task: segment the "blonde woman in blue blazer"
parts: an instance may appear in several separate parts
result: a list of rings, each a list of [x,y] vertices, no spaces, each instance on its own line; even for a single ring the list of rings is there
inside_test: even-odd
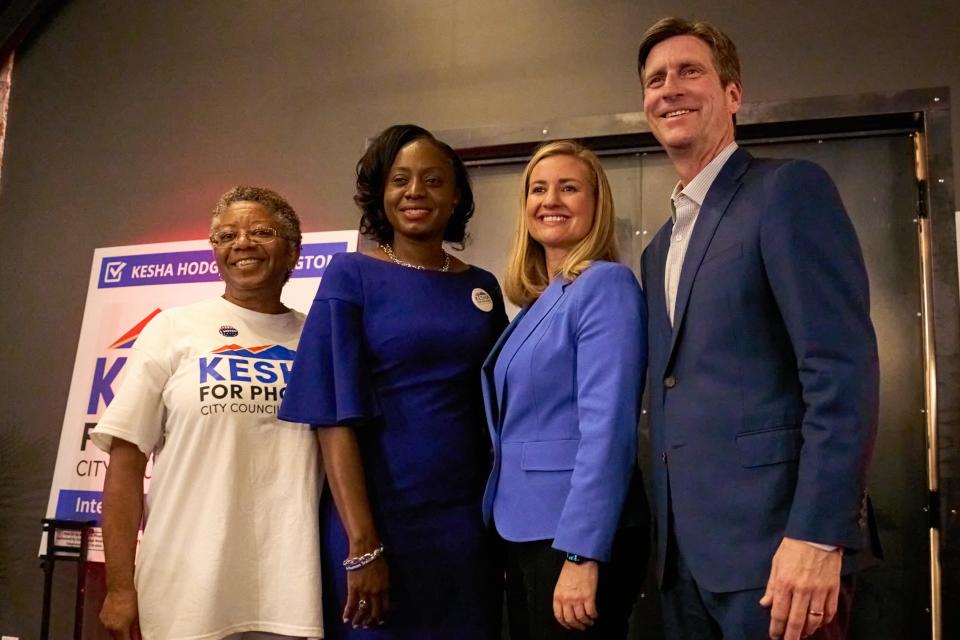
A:
[[[646,361],[644,296],[632,271],[617,261],[614,206],[607,178],[597,156],[575,142],[548,142],[535,153],[524,170],[522,203],[511,261],[505,279],[505,295],[522,309],[495,346],[483,367],[484,398],[495,457],[484,499],[484,518],[506,542],[508,613],[512,640],[566,638],[625,638],[630,613],[646,571],[648,512],[636,463],[637,425]]]

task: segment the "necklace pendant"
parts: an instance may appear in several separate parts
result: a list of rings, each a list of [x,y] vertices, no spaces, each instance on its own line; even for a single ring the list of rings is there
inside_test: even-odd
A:
[[[402,266],[419,270],[427,270],[443,272],[448,272],[450,264],[450,255],[446,251],[442,249],[444,256],[444,260],[442,266],[438,269],[431,269],[423,265],[418,265],[406,262],[398,258],[394,252],[390,244],[380,243],[378,246],[390,260],[394,263]]]

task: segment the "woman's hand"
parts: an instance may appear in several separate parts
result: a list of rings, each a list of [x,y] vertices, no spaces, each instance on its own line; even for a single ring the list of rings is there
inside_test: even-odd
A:
[[[565,628],[582,631],[593,625],[598,615],[596,608],[596,595],[599,572],[599,567],[596,561],[589,560],[579,564],[565,561],[556,585],[553,598],[554,615],[559,624]]]
[[[343,623],[352,623],[353,627],[367,627],[373,624],[382,624],[384,614],[389,608],[389,578],[387,564],[382,555],[369,564],[361,568],[347,572],[347,599],[343,614]]]
[[[99,616],[101,622],[114,640],[140,640],[141,636],[139,628],[137,598],[136,592],[132,590],[124,590],[120,591],[108,591],[104,600]]]
[[[380,545],[366,489],[366,482],[360,450],[353,428],[340,426],[330,426],[317,429],[328,483],[338,512],[348,535],[350,558],[357,558],[376,549]],[[364,567],[347,572],[347,596],[342,618],[344,623],[351,623],[355,627],[364,627],[382,622],[382,618],[389,606],[389,579],[387,565],[382,555]]]

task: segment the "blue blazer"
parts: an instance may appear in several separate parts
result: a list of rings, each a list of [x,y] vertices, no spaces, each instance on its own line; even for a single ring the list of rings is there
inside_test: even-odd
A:
[[[682,267],[672,329],[665,308],[664,271],[672,224],[669,220],[642,255],[642,275],[648,298],[651,391],[649,399],[654,498],[658,537],[658,568],[662,579],[669,525],[696,580],[705,589],[719,593],[765,586],[772,558],[784,536],[845,547],[844,572],[854,570],[860,550],[870,546],[865,478],[875,438],[878,413],[878,360],[876,340],[869,314],[868,280],[857,237],[832,180],[820,166],[804,161],[757,160],[741,149],[734,153],[717,176],[701,208]]]
[[[500,338],[483,366],[481,381],[495,461],[484,495],[483,514],[487,524],[494,520],[498,531],[508,541],[552,540],[555,548],[602,561],[608,560],[636,464],[637,423],[646,363],[644,326],[645,306],[642,292],[634,275],[625,265],[596,261],[571,283],[555,278],[534,304],[522,310]],[[506,359],[510,385],[503,376],[495,375],[495,362]]]

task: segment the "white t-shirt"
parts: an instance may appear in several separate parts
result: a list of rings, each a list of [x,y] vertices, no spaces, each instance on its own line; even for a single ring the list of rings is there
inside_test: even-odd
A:
[[[113,436],[134,443],[144,454],[155,454],[145,513],[145,525],[135,570],[141,630],[145,640],[218,639],[240,631],[261,631],[294,636],[322,636],[321,592],[318,528],[319,455],[316,436],[308,426],[276,420],[304,320],[302,313],[262,314],[216,298],[161,312],[141,332],[126,367],[124,382],[92,433],[93,443],[109,452]]]

